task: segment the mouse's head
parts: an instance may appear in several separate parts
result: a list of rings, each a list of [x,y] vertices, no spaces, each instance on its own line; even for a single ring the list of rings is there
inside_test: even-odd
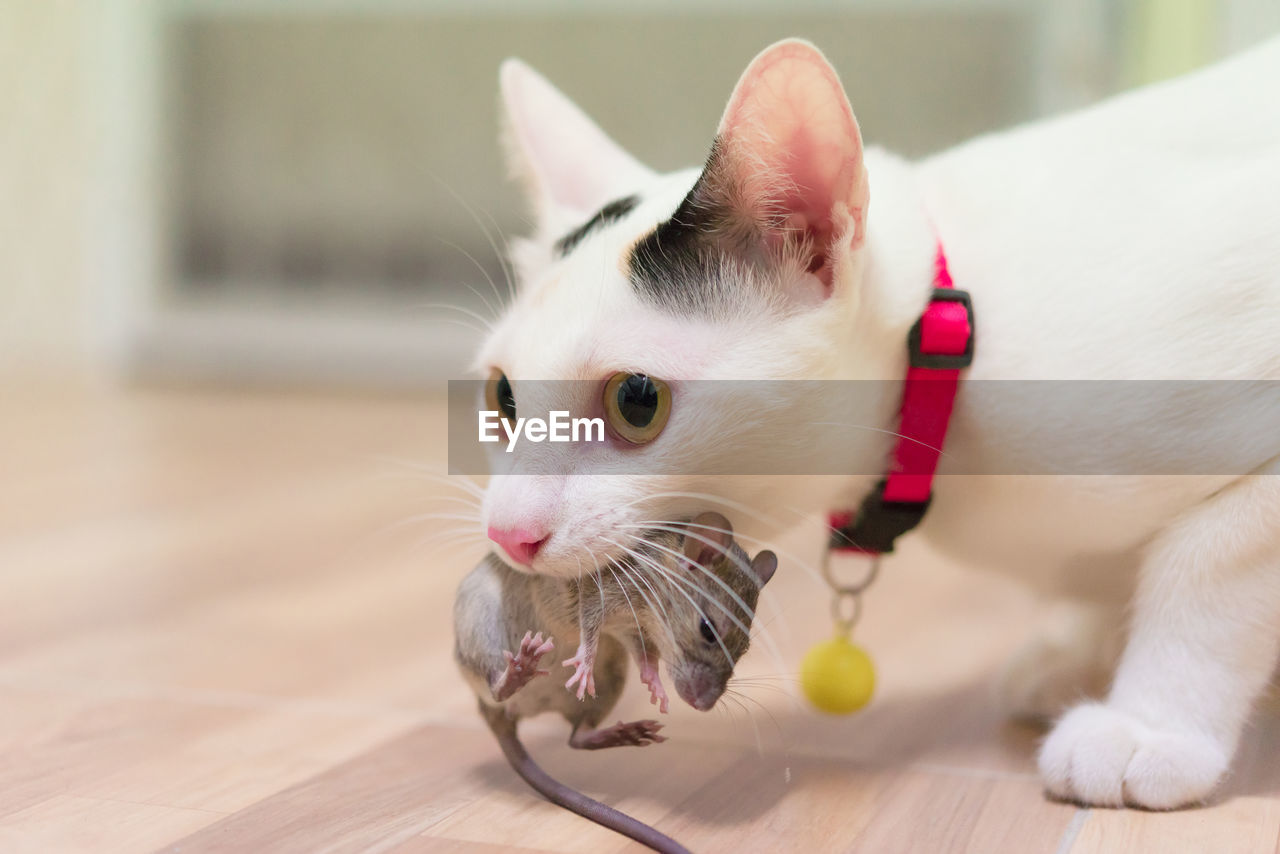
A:
[[[761,551],[752,559],[734,541],[730,521],[718,513],[703,513],[685,526],[684,533],[675,536],[676,547],[669,549],[664,560],[675,576],[661,579],[665,614],[660,614],[666,625],[649,634],[664,659],[677,694],[692,707],[701,711],[710,710],[724,692],[736,664],[749,647],[751,627],[760,591],[774,573],[778,562],[772,551]]]

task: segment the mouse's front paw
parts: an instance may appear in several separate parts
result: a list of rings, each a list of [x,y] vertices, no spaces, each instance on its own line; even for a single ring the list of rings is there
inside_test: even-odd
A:
[[[640,666],[640,678],[643,684],[649,688],[651,697],[651,704],[657,705],[661,713],[668,713],[669,700],[664,687],[660,679],[656,664],[646,660]]]
[[[508,698],[538,676],[549,675],[550,671],[538,668],[541,658],[554,649],[553,639],[549,637],[544,640],[541,633],[526,632],[519,646],[518,652],[514,654],[509,651],[503,653],[507,666],[495,692],[496,699],[500,702]]]
[[[572,689],[576,684],[577,688],[576,696],[579,700],[583,700],[586,693],[596,698],[596,688],[594,678],[594,656],[590,655],[586,650],[580,647],[575,656],[564,661],[563,666],[575,668],[574,672],[565,684],[566,689]]]

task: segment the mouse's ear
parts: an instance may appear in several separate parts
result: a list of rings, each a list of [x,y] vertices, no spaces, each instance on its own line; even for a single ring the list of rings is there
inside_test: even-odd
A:
[[[771,579],[777,568],[778,563],[776,555],[772,551],[764,550],[757,554],[751,563],[751,567],[759,582],[762,587]]]
[[[690,561],[705,567],[727,554],[733,542],[732,527],[727,518],[717,512],[707,512],[701,514],[690,523],[688,533],[684,534],[683,552]]]

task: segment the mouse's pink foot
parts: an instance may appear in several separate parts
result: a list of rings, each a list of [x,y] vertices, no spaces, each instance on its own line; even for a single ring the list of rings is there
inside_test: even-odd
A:
[[[659,734],[663,724],[652,720],[641,720],[630,722],[620,722],[610,727],[575,733],[570,740],[570,745],[575,748],[592,750],[623,746],[644,746],[665,741],[666,737]]]
[[[657,705],[661,713],[666,714],[668,710],[669,701],[664,687],[661,681],[656,663],[646,658],[640,662],[640,678],[643,684],[649,688],[651,696],[651,704]]]
[[[576,668],[574,672],[565,684],[566,689],[571,689],[577,684],[577,698],[581,701],[588,692],[592,697],[596,697],[596,689],[594,679],[594,655],[587,650],[584,646],[580,645],[575,656],[562,662],[563,666]]]
[[[519,646],[519,650],[514,654],[509,651],[503,653],[507,665],[494,690],[495,699],[500,702],[507,699],[538,676],[549,675],[550,671],[538,668],[541,658],[554,649],[553,639],[549,637],[544,640],[541,633],[526,632]]]

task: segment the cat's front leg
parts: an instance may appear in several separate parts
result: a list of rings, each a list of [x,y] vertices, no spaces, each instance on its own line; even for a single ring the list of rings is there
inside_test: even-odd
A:
[[[1252,703],[1267,684],[1280,644],[1280,476],[1280,465],[1274,474],[1241,479],[1173,524],[1153,542],[1141,566],[1129,638],[1106,702],[1078,705],[1060,720],[1040,750],[1039,765],[1050,794],[1089,805],[1172,809],[1205,800],[1225,774]]]

